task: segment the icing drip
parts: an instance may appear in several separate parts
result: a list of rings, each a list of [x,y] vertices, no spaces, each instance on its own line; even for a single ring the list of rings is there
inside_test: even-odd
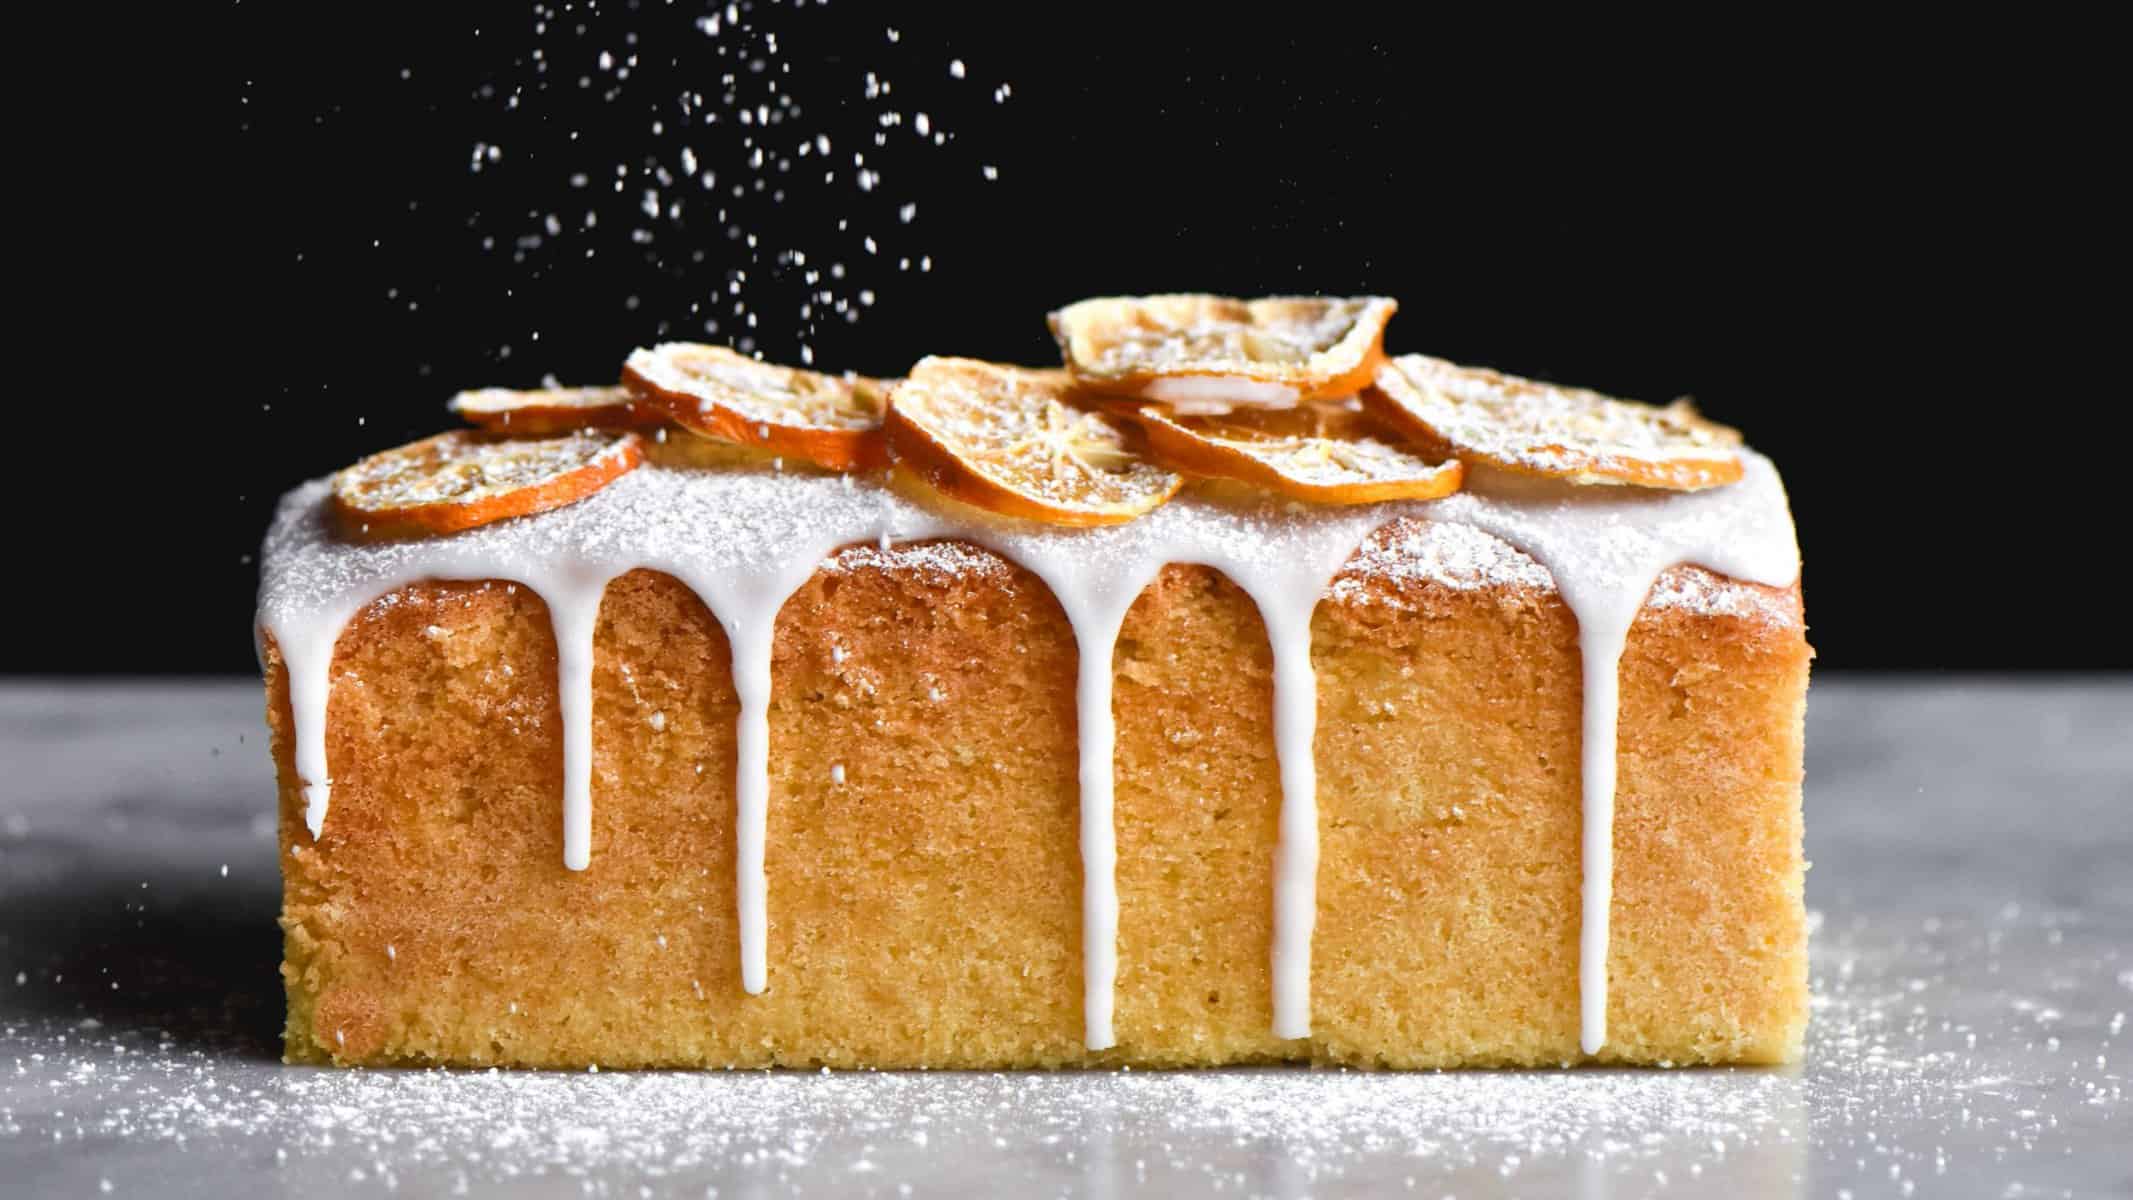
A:
[[[1310,1035],[1310,958],[1316,911],[1316,880],[1319,851],[1314,749],[1317,709],[1316,681],[1310,658],[1310,608],[1291,604],[1273,608],[1260,601],[1274,655],[1276,751],[1282,786],[1274,887],[1274,923],[1272,952],[1273,1030],[1276,1037],[1301,1038]]]
[[[288,672],[293,721],[298,732],[295,748],[295,770],[304,783],[306,827],[315,841],[321,834],[330,803],[331,784],[324,734],[331,683],[331,660],[338,635],[354,612],[355,605],[344,604],[309,621],[275,626],[273,631]]]
[[[771,690],[771,622],[752,612],[743,623],[727,622],[739,709],[736,745],[736,877],[738,930],[743,990],[758,995],[767,987],[767,879],[765,871],[769,757],[768,708]]]
[[[1114,770],[1115,724],[1111,717],[1113,651],[1122,616],[1105,629],[1089,628],[1088,642],[1077,641],[1079,661],[1077,690],[1080,800],[1080,846],[1083,868],[1084,1005],[1085,1045],[1090,1050],[1108,1049],[1116,1043],[1113,1021],[1117,967],[1116,942],[1119,910],[1116,881],[1116,831],[1114,815]]]
[[[540,590],[549,608],[557,647],[559,716],[563,731],[563,857],[566,868],[580,872],[589,866],[591,854],[592,680],[598,611],[607,580],[603,577]]]
[[[1581,817],[1580,1046],[1585,1055],[1597,1054],[1606,1041],[1608,952],[1610,943],[1617,735],[1619,704],[1619,664],[1629,625],[1592,627],[1582,615],[1579,622],[1584,694],[1581,739]]]
[[[1480,586],[1496,576],[1531,584],[1531,567],[1494,561],[1471,530],[1500,537],[1544,565],[1578,622],[1584,680],[1581,1043],[1589,1055],[1605,1044],[1617,670],[1629,627],[1663,569],[1690,562],[1748,582],[1783,587],[1797,576],[1797,549],[1782,487],[1769,461],[1748,453],[1742,483],[1697,494],[1573,488],[1472,471],[1468,490],[1442,500],[1331,508],[1186,495],[1129,525],[1083,530],[1039,529],[960,509],[953,515],[917,505],[872,480],[735,468],[707,472],[643,467],[576,505],[443,538],[367,545],[338,541],[323,518],[326,480],[302,486],[284,499],[264,552],[259,619],[289,668],[297,768],[312,836],[321,834],[332,789],[325,739],[334,642],[350,618],[369,601],[419,579],[516,581],[543,597],[555,623],[564,754],[564,865],[585,870],[591,861],[591,665],[599,602],[607,581],[633,568],[665,571],[696,591],[728,634],[740,707],[736,788],[737,897],[743,988],[757,994],[768,985],[765,838],[769,792],[770,662],[777,615],[785,602],[840,546],[876,542],[887,559],[892,541],[949,536],[982,545],[1026,567],[1049,586],[1072,624],[1081,661],[1078,673],[1086,1045],[1112,1046],[1117,918],[1112,671],[1116,638],[1129,606],[1166,563],[1199,564],[1222,571],[1259,606],[1274,658],[1276,748],[1283,790],[1276,857],[1272,967],[1275,1034],[1307,1037],[1318,845],[1314,751],[1318,695],[1309,651],[1312,616],[1335,576],[1374,529],[1406,516],[1465,528],[1456,537],[1408,538],[1424,555],[1377,547],[1349,569],[1439,573],[1456,586]],[[1740,606],[1723,585],[1672,587],[1667,603]],[[969,555],[930,553],[930,564],[950,570]]]
[[[1114,817],[1115,725],[1113,714],[1113,660],[1118,633],[1133,599],[1129,594],[1121,604],[1116,596],[1106,596],[1099,613],[1067,614],[1076,631],[1079,657],[1077,693],[1080,799],[1080,845],[1083,863],[1084,981],[1085,1044],[1092,1051],[1115,1046],[1113,1019],[1117,966],[1116,941],[1119,910],[1116,883],[1116,830]]]

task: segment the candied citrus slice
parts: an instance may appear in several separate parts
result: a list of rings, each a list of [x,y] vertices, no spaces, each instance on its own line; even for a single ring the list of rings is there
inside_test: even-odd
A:
[[[397,537],[452,533],[508,518],[549,510],[586,498],[644,461],[638,435],[582,431],[549,438],[500,437],[476,431],[453,431],[373,455],[340,472],[333,480],[332,505],[337,518],[347,532],[368,537]]]
[[[1703,419],[1684,401],[1665,407],[1615,399],[1587,390],[1557,386],[1418,355],[1406,355],[1390,360],[1364,397],[1371,409],[1406,433],[1420,449],[1523,474],[1561,478],[1584,484],[1628,484],[1672,490],[1697,490],[1734,482],[1743,476],[1737,432]]]
[[[643,449],[647,465],[680,470],[761,469],[803,471],[827,471],[805,460],[787,458],[766,449],[691,434],[678,428],[670,426],[643,434]]]
[[[590,387],[563,387],[526,390],[487,388],[460,392],[450,400],[449,410],[484,430],[539,436],[589,428],[618,429],[657,426],[666,422],[664,413],[638,403],[626,388],[614,385]]]
[[[1210,415],[1241,407],[1280,408],[1305,400],[1352,395],[1368,384],[1383,357],[1382,334],[1397,305],[1389,298],[1276,297],[1251,300],[1184,294],[1087,299],[1052,313],[1047,320],[1077,383],[1107,393],[1167,403],[1186,415]]]
[[[1403,437],[1361,410],[1359,400],[1349,399],[1309,401],[1291,410],[1242,410],[1223,416],[1189,416],[1171,412],[1159,405],[1143,405],[1134,412],[1156,457],[1172,468],[1195,475],[1239,480],[1297,499],[1333,504],[1359,504],[1402,499],[1436,499],[1458,490],[1464,473],[1459,461],[1430,461],[1407,448]]]
[[[947,496],[1000,514],[1071,526],[1122,524],[1157,508],[1182,486],[1183,478],[1137,454],[1116,418],[1078,406],[1062,373],[1011,367],[965,359],[928,357],[894,388],[886,424],[890,446],[897,460]]]
[[[888,385],[868,377],[829,375],[762,362],[724,347],[685,343],[670,343],[632,352],[624,368],[624,383],[642,400],[682,427],[702,436],[764,448],[840,471],[887,464],[882,426]]]

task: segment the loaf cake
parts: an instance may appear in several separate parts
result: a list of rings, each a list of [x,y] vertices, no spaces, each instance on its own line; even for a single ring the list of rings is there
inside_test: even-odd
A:
[[[638,350],[616,388],[470,393],[454,407],[476,427],[384,453],[285,496],[265,544],[258,630],[280,794],[289,1061],[542,1067],[1035,1067],[1330,1062],[1397,1068],[1785,1062],[1797,1056],[1807,1012],[1800,803],[1808,659],[1793,527],[1774,466],[1686,407],[1639,405],[1379,348],[1391,301],[1150,297],[1085,302],[1052,315],[1065,363],[1042,370],[935,357],[888,381],[800,372],[703,345]]]

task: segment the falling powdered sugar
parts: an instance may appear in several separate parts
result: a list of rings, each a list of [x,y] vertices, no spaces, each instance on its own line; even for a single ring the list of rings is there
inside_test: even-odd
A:
[[[822,5],[733,4],[702,15],[635,5],[615,9],[536,3],[531,11],[531,47],[524,57],[493,65],[473,94],[476,141],[467,160],[481,204],[463,222],[484,252],[509,257],[494,277],[511,303],[526,289],[566,287],[591,259],[628,274],[601,289],[628,311],[656,315],[639,341],[706,337],[812,366],[841,329],[857,324],[903,281],[934,266],[919,192],[936,197],[989,179],[959,141],[960,113],[1003,102],[1010,88],[980,83],[983,66],[924,44],[878,40],[860,57],[849,43],[858,9],[824,13]],[[898,79],[912,75],[927,111],[915,111]],[[513,357],[509,343],[491,349],[499,361]]]

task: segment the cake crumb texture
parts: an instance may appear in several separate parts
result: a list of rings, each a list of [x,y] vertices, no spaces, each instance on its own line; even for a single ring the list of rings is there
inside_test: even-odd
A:
[[[1114,654],[1119,906],[1116,1048],[1084,1051],[1075,638],[1051,592],[1019,566],[955,541],[843,551],[785,604],[772,649],[768,990],[740,990],[734,869],[735,698],[726,636],[693,592],[669,576],[638,569],[609,584],[595,636],[593,858],[582,873],[563,868],[555,647],[545,606],[529,589],[502,583],[416,582],[366,605],[338,640],[327,726],[334,815],[314,844],[293,767],[287,672],[267,639],[269,715],[281,785],[288,1056],[292,1061],[487,1065],[1002,1067],[1314,1060],[1391,1067],[1545,1065],[1583,1060],[1578,1050],[1579,674],[1575,622],[1537,563],[1471,529],[1406,519],[1377,533],[1330,589],[1314,620],[1321,852],[1309,1040],[1270,1035],[1273,853],[1280,802],[1267,637],[1251,599],[1211,568],[1168,566],[1131,609]],[[1808,648],[1797,588],[1761,588],[1683,566],[1661,576],[1623,655],[1608,1041],[1598,1058],[1621,1063],[1775,1062],[1795,1058],[1807,1011],[1799,788]],[[1402,553],[1489,569],[1385,570]]]

